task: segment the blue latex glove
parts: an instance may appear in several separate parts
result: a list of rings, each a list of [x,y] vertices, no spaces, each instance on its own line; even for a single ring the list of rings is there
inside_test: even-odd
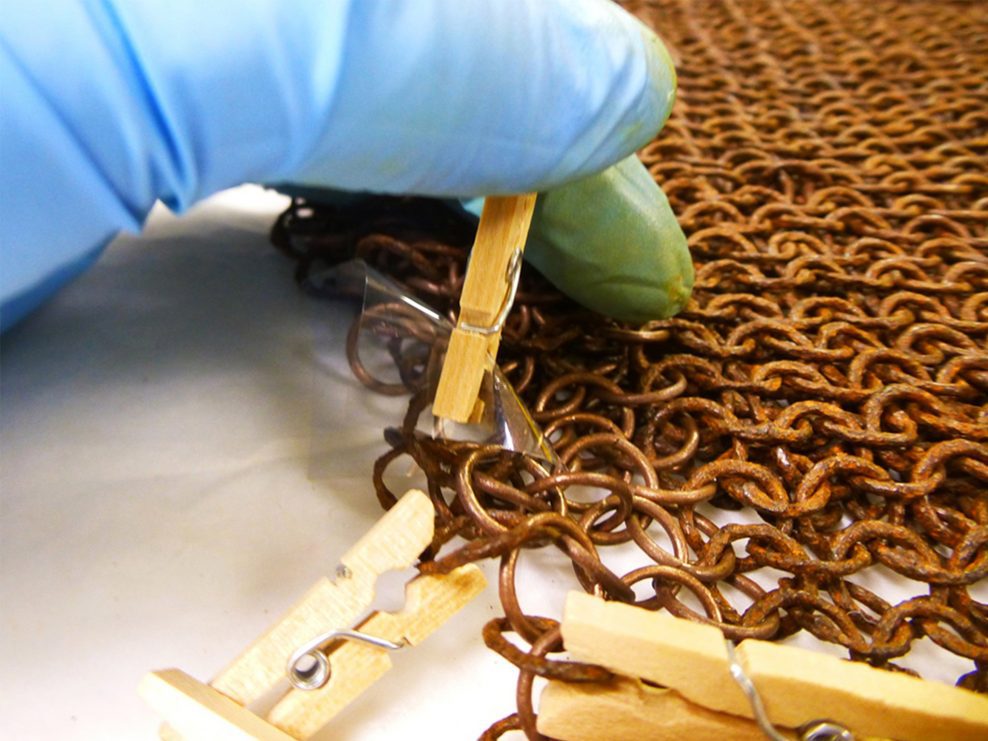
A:
[[[8,326],[91,261],[120,229],[137,231],[157,198],[178,211],[219,190],[239,183],[288,181],[343,189],[462,197],[548,189],[602,170],[649,141],[667,117],[676,83],[670,62],[657,37],[607,0],[314,0],[290,2],[275,0],[65,0],[61,2],[7,3],[0,18],[0,159],[0,322]]]

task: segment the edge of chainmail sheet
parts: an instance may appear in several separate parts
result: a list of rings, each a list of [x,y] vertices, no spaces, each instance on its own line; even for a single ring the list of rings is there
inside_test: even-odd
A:
[[[988,570],[988,60],[988,4],[921,1],[657,0],[626,5],[663,35],[677,64],[681,91],[671,119],[640,156],[665,191],[689,239],[696,268],[695,294],[680,316],[639,327],[620,325],[580,310],[527,268],[498,360],[570,469],[560,474],[500,450],[431,440],[414,431],[422,395],[413,396],[408,417],[385,432],[390,449],[376,464],[372,479],[383,507],[396,501],[385,480],[391,462],[410,456],[425,473],[437,512],[437,538],[420,569],[436,573],[476,559],[500,557],[503,616],[487,624],[483,639],[520,670],[517,712],[490,726],[485,739],[516,729],[537,738],[530,690],[535,675],[590,682],[602,678],[601,669],[547,658],[561,650],[556,620],[526,615],[514,586],[515,565],[528,547],[556,548],[585,590],[718,625],[729,638],[806,639],[841,647],[850,658],[895,671],[917,641],[970,663],[958,684],[988,692],[988,611],[983,580]],[[300,261],[300,278],[318,264],[360,256],[445,313],[455,310],[471,231],[441,208],[422,199],[381,199],[350,213],[297,200],[275,227],[274,241]],[[610,546],[634,543],[652,566],[617,575],[600,558]],[[893,604],[869,588],[869,575],[891,573],[912,595]],[[595,502],[566,494],[582,487],[599,492]]]

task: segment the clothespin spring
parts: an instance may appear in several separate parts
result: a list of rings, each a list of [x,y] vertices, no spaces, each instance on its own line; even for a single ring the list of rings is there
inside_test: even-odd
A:
[[[490,335],[498,333],[502,330],[512,307],[516,296],[521,271],[523,251],[515,248],[511,256],[505,272],[505,280],[509,287],[502,304],[496,317],[490,326],[483,326],[475,325],[465,321],[459,321],[458,328],[482,335]]]
[[[735,680],[749,700],[755,720],[765,736],[773,741],[788,741],[787,737],[778,732],[769,719],[757,689],[737,658],[732,640],[725,640],[731,676]],[[831,720],[814,720],[805,724],[798,729],[800,741],[856,741],[850,730]]]
[[[363,642],[383,649],[398,650],[406,645],[404,641],[396,642],[352,630],[332,630],[318,636],[296,650],[288,660],[286,671],[288,679],[292,686],[300,690],[314,690],[322,687],[329,681],[332,671],[326,650],[330,645],[339,641],[348,640]],[[314,662],[309,666],[303,666],[303,661],[307,658]]]

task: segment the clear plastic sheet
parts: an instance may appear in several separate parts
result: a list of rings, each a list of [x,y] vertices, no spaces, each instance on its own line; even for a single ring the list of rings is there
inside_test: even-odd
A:
[[[418,428],[423,433],[442,439],[492,444],[558,465],[558,460],[544,434],[497,365],[485,374],[481,389],[482,414],[467,425],[433,417],[431,410],[446,349],[453,326],[446,318],[410,295],[398,284],[359,260],[353,260],[321,270],[312,270],[303,285],[306,290],[320,297],[360,301],[361,311],[347,333],[347,355],[353,375],[369,390],[387,396],[422,395]],[[397,424],[399,419],[383,420],[382,428]]]

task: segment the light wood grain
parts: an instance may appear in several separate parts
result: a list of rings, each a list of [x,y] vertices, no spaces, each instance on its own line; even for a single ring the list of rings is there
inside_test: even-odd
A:
[[[264,741],[294,741],[293,737],[279,730],[218,691],[176,668],[150,673],[144,677],[139,686],[139,693],[158,714],[169,719],[169,725],[162,728],[162,738],[210,739],[216,741],[248,741],[255,738]]]
[[[725,713],[717,712],[692,703],[673,690],[649,687],[636,680],[621,678],[603,684],[550,681],[541,694],[538,711],[537,729],[546,736],[564,741],[639,741],[643,739],[705,741],[760,741],[764,736],[754,721]]]
[[[413,564],[432,539],[434,523],[434,508],[425,493],[413,490],[405,494],[343,557],[335,581],[323,578],[287,613],[211,681],[212,686],[243,705],[247,705],[262,696],[283,678],[287,660],[298,647],[326,630],[351,627],[368,608],[373,600],[375,582],[380,574],[391,569],[403,569]]]
[[[515,251],[524,249],[536,201],[536,194],[509,196],[493,196],[486,198],[472,250],[460,300],[460,320],[483,326],[491,323],[501,310],[509,285],[508,266]]]
[[[468,422],[473,414],[483,380],[484,374],[490,365],[488,352],[489,342],[486,336],[456,328],[452,332],[432,409],[435,416],[453,420],[460,423]]]
[[[562,630],[565,647],[576,659],[598,664],[626,676],[640,678],[675,689],[688,700],[713,710],[744,716],[749,710],[749,701],[730,675],[728,655],[722,633],[715,627],[679,619],[621,603],[604,601],[583,593],[571,592],[566,601]]]
[[[284,681],[287,660],[296,649],[329,630],[356,627],[359,631],[409,646],[418,645],[485,588],[485,579],[477,566],[469,564],[442,576],[420,576],[407,583],[404,608],[396,613],[375,612],[358,625],[353,625],[372,603],[375,581],[385,571],[409,567],[432,540],[434,509],[427,495],[411,489],[342,557],[335,581],[321,579],[288,613],[215,678],[211,687],[174,668],[149,674],[142,682],[140,692],[167,721],[160,731],[164,741],[260,738],[276,740],[308,738],[392,667],[387,650],[349,641],[327,649],[332,673],[326,687],[309,691],[291,689],[274,704],[264,721],[245,707]]]
[[[322,689],[311,691],[292,690],[272,708],[267,717],[274,725],[299,738],[305,738],[317,732],[348,704],[391,668],[392,659],[388,651],[365,644],[346,642],[330,654],[332,672],[329,682]],[[361,632],[414,646],[420,643],[484,589],[486,583],[482,572],[471,563],[441,577],[421,576],[407,583],[405,607],[397,613],[376,612],[358,627]]]
[[[970,691],[883,670],[807,650],[756,640],[744,640],[736,649],[738,660],[756,687],[773,724],[792,728],[817,719],[830,719],[843,724],[859,736],[891,737],[905,741],[971,740],[988,738],[988,699]],[[566,648],[576,660],[599,664],[627,677],[640,677],[676,690],[692,704],[751,718],[750,704],[730,677],[722,634],[711,626],[699,625],[664,614],[573,592],[568,597],[561,631]]]
[[[486,199],[472,250],[461,296],[457,328],[453,331],[433,404],[433,414],[462,423],[467,422],[473,412],[485,371],[491,367],[496,357],[500,332],[486,334],[470,331],[463,325],[468,324],[480,327],[491,327],[501,312],[510,290],[509,266],[514,253],[524,249],[536,201],[536,194],[513,196],[491,196]]]
[[[737,647],[737,658],[758,689],[770,718],[783,725],[796,726],[811,718],[827,717],[839,721],[859,735],[886,736],[904,741],[971,741],[988,739],[988,698],[973,692],[937,682],[927,681],[909,675],[882,670],[857,662],[845,661],[833,656],[762,641],[746,640]]]

